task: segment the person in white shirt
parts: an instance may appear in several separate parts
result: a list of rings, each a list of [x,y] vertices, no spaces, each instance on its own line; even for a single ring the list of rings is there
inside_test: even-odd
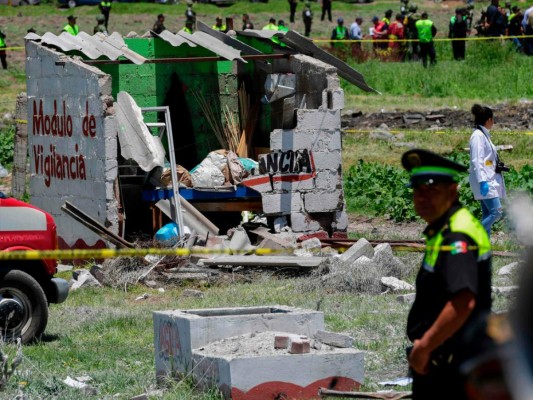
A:
[[[478,104],[474,104],[471,111],[475,118],[475,128],[470,138],[470,166],[469,179],[471,188],[475,199],[480,201],[482,209],[482,216],[481,223],[490,236],[492,226],[502,215],[502,202],[506,197],[506,192],[504,180],[502,172],[507,169],[499,159],[496,148],[491,140],[490,129],[494,126],[493,111],[488,107],[482,106]]]
[[[351,40],[360,40],[363,38],[362,35],[361,25],[363,21],[361,17],[356,17],[354,22],[351,24],[349,32],[349,36]]]

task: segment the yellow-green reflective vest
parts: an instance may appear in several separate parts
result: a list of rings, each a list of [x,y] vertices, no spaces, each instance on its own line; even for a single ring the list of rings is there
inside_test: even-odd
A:
[[[278,30],[278,26],[274,24],[270,23],[269,24],[263,27],[262,29],[265,30],[272,30],[276,31]]]
[[[478,250],[478,262],[487,259],[491,256],[491,245],[490,240],[486,231],[478,220],[465,208],[461,208],[450,217],[448,226],[451,232],[462,233],[473,239]],[[431,238],[426,238],[426,250],[424,258],[424,267],[434,269],[436,263],[441,250],[453,252],[456,251],[462,251],[465,249],[443,248],[441,246],[444,239],[442,232],[446,228],[446,224],[436,235]]]
[[[192,30],[186,27],[185,26],[182,30],[185,32],[189,33],[190,34],[194,33],[192,31]]]
[[[213,31],[214,30],[221,31],[226,31],[226,25],[217,26],[216,24],[212,26]]]
[[[346,27],[342,26],[337,26],[336,29],[336,39],[339,40],[346,39],[346,35],[347,31]]]
[[[284,26],[278,26],[278,31],[284,32],[288,32],[289,30],[289,28]],[[286,47],[286,45],[285,44],[280,42],[278,37],[277,39],[276,37],[277,41],[276,43],[279,43],[281,47]]]
[[[432,31],[432,27],[433,23],[432,21],[428,19],[423,19],[425,20],[420,20],[416,22],[416,27],[418,31],[418,35],[420,43],[427,43],[431,42],[433,38]]]
[[[6,47],[6,44],[2,36],[0,34],[0,47]]]
[[[100,4],[102,7],[111,7],[112,3],[111,5],[111,2],[102,1]]]
[[[76,25],[72,26],[69,24],[68,24],[62,29],[66,32],[74,36],[76,36],[79,32],[79,27]]]

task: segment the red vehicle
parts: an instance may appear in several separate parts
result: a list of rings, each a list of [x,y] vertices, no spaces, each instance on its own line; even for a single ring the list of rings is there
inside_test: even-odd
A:
[[[57,262],[54,258],[45,260],[12,260],[0,261],[0,327],[3,340],[13,341],[20,337],[23,343],[27,343],[40,336],[45,330],[48,320],[48,303],[61,303],[67,298],[69,289],[67,280],[52,277],[57,271]],[[50,250],[57,249],[57,243],[56,225],[51,215],[36,207],[13,198],[6,198],[4,194],[0,191],[0,251],[33,250]]]

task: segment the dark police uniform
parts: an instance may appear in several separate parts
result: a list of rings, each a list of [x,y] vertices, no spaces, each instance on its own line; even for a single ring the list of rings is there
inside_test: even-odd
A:
[[[459,373],[459,367],[463,361],[472,355],[464,344],[465,333],[475,328],[477,322],[490,312],[491,304],[491,257],[490,242],[486,232],[475,217],[457,202],[442,216],[426,228],[424,232],[427,246],[423,261],[416,280],[416,298],[408,317],[407,334],[411,342],[421,338],[437,319],[446,303],[462,290],[469,290],[475,297],[475,308],[461,328],[432,353],[428,375],[419,375],[413,371],[413,399],[465,399],[463,384],[464,380]],[[432,153],[421,150],[412,150],[403,155],[402,162],[404,167],[413,173],[411,181],[419,179],[450,180],[454,181],[453,172],[464,172],[465,167]]]

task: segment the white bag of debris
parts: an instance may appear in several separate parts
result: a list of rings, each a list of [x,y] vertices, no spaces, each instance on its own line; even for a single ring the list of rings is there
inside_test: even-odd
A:
[[[219,186],[223,186],[225,181],[224,175],[214,162],[210,159],[206,158],[196,167],[191,171],[191,178],[193,187],[204,188],[213,188]]]
[[[137,105],[134,99],[126,92],[119,92],[117,96],[117,102],[113,103],[116,112],[118,135],[120,144],[121,154],[124,158],[136,161],[143,171],[152,171],[156,166],[164,167],[165,150],[159,138],[152,135],[144,121],[141,110]]]

